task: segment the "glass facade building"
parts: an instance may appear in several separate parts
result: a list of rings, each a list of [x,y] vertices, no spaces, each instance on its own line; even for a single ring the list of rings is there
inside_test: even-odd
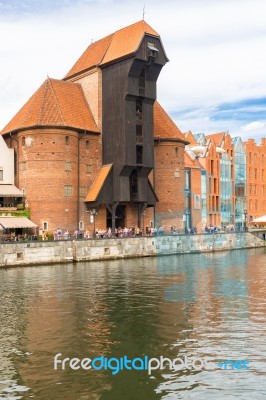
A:
[[[246,196],[247,190],[246,162],[246,155],[245,148],[242,141],[240,137],[233,138],[234,148],[234,161],[235,183],[235,208],[234,223],[236,229],[240,229],[244,227],[245,219],[245,214],[244,212],[247,208]]]
[[[220,161],[220,190],[221,224],[222,227],[226,227],[229,224],[233,223],[233,208],[232,199],[233,195],[232,178],[232,164],[231,157],[226,153],[222,153]]]
[[[185,212],[184,216],[185,220],[185,231],[188,233],[191,227],[191,170],[189,169],[185,169]]]

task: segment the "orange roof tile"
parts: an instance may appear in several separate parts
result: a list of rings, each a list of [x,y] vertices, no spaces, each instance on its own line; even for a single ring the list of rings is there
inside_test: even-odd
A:
[[[185,167],[190,168],[200,168],[200,165],[198,159],[193,160],[187,152],[185,150],[184,155]]]
[[[190,131],[184,133],[185,138],[189,143],[189,144],[193,146],[193,145],[197,145],[197,141],[196,141],[192,132]]]
[[[66,79],[73,76],[99,65],[101,62],[109,46],[111,41],[114,34],[112,34],[100,40],[93,43],[89,46],[66,75],[63,79]]]
[[[187,144],[187,141],[185,137],[169,116],[157,101],[154,104],[154,138],[159,139],[179,139],[186,142]]]
[[[94,132],[100,132],[95,122],[89,107],[87,103],[81,85],[48,78],[11,120],[0,133],[4,134],[9,132],[31,127],[40,126],[52,126],[69,127]]]
[[[143,20],[121,29],[110,35],[90,45],[66,75],[64,79],[66,79],[91,68],[99,65],[103,65],[125,57],[135,53],[138,49],[145,34],[157,37],[161,36]]]
[[[105,182],[105,181],[109,174],[113,164],[109,164],[107,165],[103,165],[100,169],[88,193],[84,202],[92,202],[96,201],[99,194]]]
[[[102,61],[102,65],[109,62],[122,58],[133,53],[137,51],[145,34],[148,34],[153,36],[160,37],[158,33],[154,30],[143,20],[117,31],[113,36],[112,40],[108,49]]]
[[[211,139],[214,140],[214,141],[216,145],[217,146],[221,145],[221,143],[223,139],[225,134],[224,132],[219,132],[221,133],[218,133],[207,135],[206,136],[207,139]]]

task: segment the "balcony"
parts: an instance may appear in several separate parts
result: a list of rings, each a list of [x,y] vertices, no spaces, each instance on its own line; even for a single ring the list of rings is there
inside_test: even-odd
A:
[[[14,212],[22,210],[26,209],[23,203],[9,202],[1,202],[0,200],[0,213],[7,213]]]

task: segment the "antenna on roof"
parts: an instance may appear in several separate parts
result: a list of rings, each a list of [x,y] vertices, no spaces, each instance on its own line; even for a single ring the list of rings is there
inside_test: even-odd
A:
[[[145,3],[144,1],[143,12],[143,20],[145,20]]]

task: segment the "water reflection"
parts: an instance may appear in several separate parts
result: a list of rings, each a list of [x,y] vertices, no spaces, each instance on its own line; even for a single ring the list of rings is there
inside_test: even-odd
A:
[[[141,399],[238,398],[248,398],[248,393],[256,391],[256,399],[265,398],[263,375],[265,371],[265,303],[265,275],[266,255],[263,249],[243,250],[205,256],[201,254],[128,260],[100,263],[88,263],[0,270],[1,316],[0,358],[1,362],[0,399],[100,399],[108,400]],[[155,371],[151,378],[143,371],[123,371],[114,377],[109,371],[53,370],[53,356],[60,352],[65,357],[92,358],[100,356],[119,357],[126,355],[131,358],[144,356],[174,358],[178,355],[207,357],[209,370],[195,371]],[[218,366],[219,359],[246,359],[251,362],[251,371],[222,371]]]

